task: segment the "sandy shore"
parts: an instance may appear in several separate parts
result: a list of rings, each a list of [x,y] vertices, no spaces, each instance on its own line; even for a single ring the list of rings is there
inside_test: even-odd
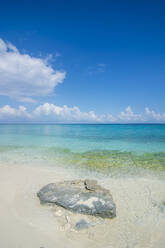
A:
[[[117,206],[117,216],[114,220],[106,221],[102,224],[91,228],[85,231],[75,232],[69,229],[61,229],[49,207],[41,206],[35,193],[45,184],[66,179],[75,179],[75,175],[69,175],[67,171],[62,170],[37,168],[13,165],[0,165],[0,197],[1,201],[0,208],[0,247],[5,248],[38,248],[42,247],[47,248],[63,247],[72,248],[76,247],[105,248],[165,248],[165,238],[164,234],[165,226],[165,210],[164,208],[165,194],[164,190],[165,186],[165,182],[154,178],[112,179],[103,180],[99,182],[104,186],[110,189]]]

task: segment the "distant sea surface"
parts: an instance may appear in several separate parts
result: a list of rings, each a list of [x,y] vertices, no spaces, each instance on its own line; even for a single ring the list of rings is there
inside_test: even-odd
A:
[[[132,171],[133,169],[156,170],[160,171],[165,169],[165,125],[161,124],[152,124],[148,125],[136,124],[105,125],[85,124],[40,124],[0,124],[0,164],[17,164],[24,165],[56,167],[63,166],[68,168],[83,169],[91,171],[98,171],[103,173],[107,173],[115,171],[119,168],[119,171]]]

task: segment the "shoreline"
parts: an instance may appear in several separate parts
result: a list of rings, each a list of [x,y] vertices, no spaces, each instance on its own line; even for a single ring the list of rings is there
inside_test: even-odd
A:
[[[156,248],[154,247],[164,248],[165,242],[164,234],[165,222],[165,212],[163,203],[165,199],[164,194],[164,190],[165,182],[162,180],[146,178],[106,178],[98,182],[110,189],[117,206],[117,217],[113,220],[108,221],[101,225],[94,227],[82,232],[74,232],[68,229],[61,230],[50,208],[50,207],[40,205],[39,201],[36,194],[40,188],[48,183],[72,179],[76,179],[74,173],[70,174],[62,168],[58,170],[57,166],[54,170],[47,168],[32,167],[13,165],[0,165],[0,196],[1,200],[0,211],[0,230],[1,236],[0,243],[0,247],[7,248],[34,248],[38,247],[51,248],[57,247],[61,248],[80,247],[99,248],[103,247],[114,248],[132,247],[141,248]]]

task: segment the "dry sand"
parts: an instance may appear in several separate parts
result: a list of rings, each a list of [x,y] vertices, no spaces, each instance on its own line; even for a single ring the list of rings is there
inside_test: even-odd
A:
[[[165,182],[154,178],[110,179],[99,180],[99,183],[110,189],[117,206],[117,217],[112,220],[107,220],[103,223],[84,231],[76,232],[68,228],[61,228],[49,206],[41,206],[35,193],[45,184],[66,179],[75,179],[74,172],[71,176],[64,169],[49,169],[12,165],[0,165],[0,197],[1,201],[0,206],[0,248],[53,248],[57,247],[78,248],[86,247],[93,248],[165,248],[165,237],[164,233],[165,227],[165,207],[163,203],[165,200]]]

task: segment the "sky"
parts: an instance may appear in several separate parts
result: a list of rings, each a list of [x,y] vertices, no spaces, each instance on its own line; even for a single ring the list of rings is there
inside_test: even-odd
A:
[[[47,122],[82,123],[165,123],[165,14],[165,0],[159,0],[114,0],[68,0],[40,0],[36,1],[26,0],[7,0],[1,1],[0,14],[0,122]]]

